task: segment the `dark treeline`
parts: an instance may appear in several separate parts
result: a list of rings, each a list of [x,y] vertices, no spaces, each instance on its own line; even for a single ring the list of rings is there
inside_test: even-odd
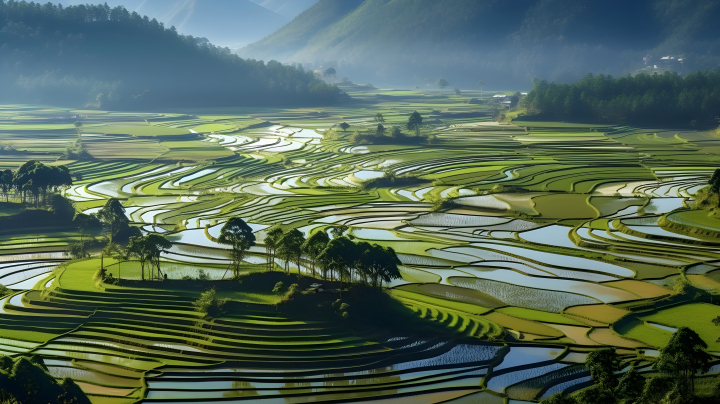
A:
[[[528,113],[542,119],[615,123],[660,124],[703,126],[716,123],[716,117],[720,108],[720,72],[715,70],[697,72],[683,77],[675,73],[653,74],[644,74],[615,78],[603,75],[594,76],[590,74],[575,84],[559,84],[536,80],[532,90],[520,103],[528,109]]]
[[[565,392],[557,393],[542,401],[541,404],[656,404],[660,403],[675,404],[716,404],[720,402],[720,383],[713,378],[712,385],[700,392],[696,387],[697,375],[708,373],[714,358],[706,352],[707,345],[696,332],[686,327],[681,327],[673,335],[669,342],[659,353],[657,357],[647,356],[644,361],[631,360],[616,353],[614,348],[601,349],[589,353],[585,365],[588,369],[593,385],[570,395]],[[642,366],[648,362],[652,363],[652,373],[643,372]]]
[[[106,5],[83,5],[67,7],[60,5],[0,0],[0,89],[0,102],[42,102],[69,105],[90,105],[108,109],[180,106],[205,106],[257,104],[313,104],[334,102],[340,90],[315,78],[312,72],[273,61],[267,62],[242,59],[225,48],[213,46],[206,39],[180,35],[174,27],[166,28],[156,20],[128,11],[122,7],[111,8]]]
[[[56,404],[90,404],[90,401],[77,384],[71,378],[64,378],[59,384],[50,373],[44,361],[39,356],[21,357],[12,358],[0,355],[0,403],[7,404],[35,404],[39,403]]]

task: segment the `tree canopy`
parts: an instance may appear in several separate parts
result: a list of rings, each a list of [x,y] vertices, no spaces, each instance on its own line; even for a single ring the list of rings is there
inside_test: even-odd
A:
[[[686,76],[668,72],[661,74],[640,74],[616,78],[610,76],[589,74],[578,82],[571,84],[550,83],[544,80],[534,80],[533,88],[520,104],[527,108],[529,114],[545,119],[562,121],[591,121],[611,123],[640,123],[683,125],[699,125],[715,122],[714,118],[720,108],[720,70],[697,71]]]
[[[232,262],[231,266],[236,277],[240,275],[240,266],[242,261],[245,257],[245,252],[251,247],[255,245],[256,238],[248,224],[242,218],[235,217],[226,222],[221,229],[220,236],[217,242],[232,246],[231,254]]]
[[[56,381],[41,358],[37,356],[26,357],[22,356],[11,358],[7,356],[0,356],[0,402],[5,403],[28,404],[42,403],[55,404],[90,404],[90,400],[73,380],[67,377],[60,382]]]

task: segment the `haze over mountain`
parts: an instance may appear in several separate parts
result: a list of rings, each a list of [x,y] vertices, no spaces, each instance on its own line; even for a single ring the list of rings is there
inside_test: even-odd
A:
[[[314,4],[318,0],[111,0],[106,2],[110,7],[124,6],[130,12],[134,11],[164,23],[167,27],[174,26],[181,34],[207,38],[214,45],[233,48],[239,48],[270,34],[292,20],[295,16]],[[68,3],[73,5],[86,4],[83,0],[73,0]]]
[[[175,28],[164,26],[156,20],[119,7],[112,8],[108,5],[86,5],[63,7],[36,3],[0,1],[0,102],[19,103],[48,103],[58,105],[89,106],[116,109],[152,107],[191,106],[279,105],[327,103],[336,100],[337,89],[316,79],[312,73],[281,63],[244,60],[224,48],[214,46],[203,39],[180,35]],[[239,6],[261,7],[249,1],[242,1]]]
[[[686,71],[718,66],[720,59],[720,29],[715,22],[720,15],[719,0],[512,0],[321,0],[281,29],[241,50],[240,54],[247,57],[304,63],[311,68],[337,67],[339,76],[349,76],[356,81],[424,86],[426,79],[445,77],[452,85],[469,86],[483,79],[489,88],[529,88],[533,77],[567,82],[576,80],[589,73],[625,74],[650,66]],[[666,55],[675,59],[661,59]]]

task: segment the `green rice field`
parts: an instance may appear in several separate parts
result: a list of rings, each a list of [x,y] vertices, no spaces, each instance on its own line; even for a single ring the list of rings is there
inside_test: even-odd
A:
[[[63,191],[81,213],[96,213],[108,198],[120,198],[132,223],[147,233],[164,233],[175,244],[161,259],[169,279],[196,278],[201,269],[215,285],[223,282],[230,257],[227,247],[215,242],[225,221],[238,216],[251,225],[257,239],[241,267],[244,274],[266,271],[265,230],[274,225],[311,234],[344,225],[352,238],[394,248],[403,274],[383,291],[421,327],[399,331],[319,318],[312,311],[289,313],[277,309],[282,297],[269,289],[220,291],[230,307],[222,317],[206,319],[192,307],[203,288],[183,290],[161,282],[106,285],[92,279],[101,264],[99,255],[72,262],[62,252],[81,235],[65,228],[0,229],[0,283],[13,291],[0,299],[0,355],[42,355],[54,378],[72,377],[96,404],[254,402],[521,403],[536,402],[560,390],[573,391],[589,385],[589,373],[583,365],[587,353],[600,347],[616,347],[624,363],[636,365],[639,373],[653,372],[648,361],[682,325],[696,329],[720,364],[719,330],[711,321],[720,314],[720,220],[690,208],[696,192],[705,186],[719,162],[720,138],[713,133],[637,127],[525,121],[492,122],[491,93],[484,92],[481,104],[467,102],[480,93],[445,94],[380,89],[350,92],[353,101],[330,107],[295,109],[233,108],[130,113],[73,110],[29,105],[0,106],[0,142],[13,150],[0,150],[0,169],[15,169],[30,159],[67,167],[82,179]],[[383,113],[386,127],[405,124],[412,111],[418,111],[436,138],[432,143],[372,145],[350,143],[353,131],[376,127],[375,114]],[[140,281],[140,263],[103,259],[108,271],[128,281]],[[79,138],[93,158],[80,161],[61,159],[66,146]],[[416,178],[396,186],[370,187],[369,180],[391,176]],[[310,262],[289,265],[292,274],[310,276]],[[2,204],[0,216],[15,214],[17,206]],[[680,283],[700,294],[676,293]],[[336,126],[343,121],[351,126],[344,132]]]

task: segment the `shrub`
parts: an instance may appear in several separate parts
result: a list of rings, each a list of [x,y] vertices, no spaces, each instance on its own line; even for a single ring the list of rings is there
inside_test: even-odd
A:
[[[218,299],[216,295],[216,290],[213,288],[202,293],[199,299],[192,303],[197,312],[206,313],[206,318],[217,317],[222,311],[227,301],[226,299]]]
[[[198,273],[198,275],[197,280],[204,281],[210,280],[209,279],[209,275],[202,269],[200,269]]]
[[[280,281],[276,283],[272,291],[274,293],[283,293],[285,290],[285,286],[283,282],[281,281]]]

